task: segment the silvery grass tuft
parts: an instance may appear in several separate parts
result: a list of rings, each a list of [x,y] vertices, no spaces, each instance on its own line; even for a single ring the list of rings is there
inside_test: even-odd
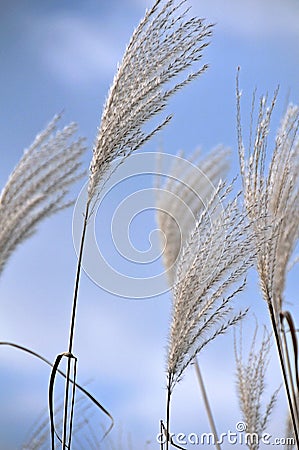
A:
[[[257,261],[257,267],[259,274],[262,293],[265,301],[273,306],[277,318],[282,309],[282,305],[289,261],[298,241],[299,231],[299,139],[298,131],[299,121],[299,108],[294,105],[289,105],[283,118],[277,134],[268,173],[266,173],[267,141],[272,113],[276,102],[276,93],[271,103],[267,107],[267,97],[263,96],[260,100],[255,136],[251,138],[255,140],[246,158],[242,138],[240,116],[238,120],[239,128],[239,150],[241,170],[243,181],[245,205],[252,218],[260,218],[256,221],[252,221],[254,227],[257,231],[256,235],[257,245],[260,249]],[[240,100],[240,93],[238,93],[238,105]]]
[[[146,131],[142,128],[149,120],[162,111],[166,106],[170,97],[180,89],[208,69],[206,64],[188,74],[183,75],[180,81],[174,81],[178,76],[194,66],[202,57],[202,52],[208,44],[207,38],[211,37],[212,25],[204,23],[202,19],[194,17],[188,18],[188,12],[190,8],[181,9],[187,2],[183,0],[178,3],[174,0],[163,1],[157,0],[152,8],[148,10],[133,34],[115,76],[104,107],[98,134],[93,151],[93,156],[90,167],[89,198],[93,197],[97,187],[113,161],[118,157],[122,159],[138,149],[158,131],[170,121],[171,115],[167,117],[150,131]]]
[[[157,190],[156,213],[158,225],[164,236],[166,241],[163,251],[163,262],[167,275],[169,286],[172,287],[175,281],[177,265],[184,245],[199,216],[214,193],[217,185],[219,184],[220,180],[225,178],[229,167],[228,157],[230,153],[229,149],[219,145],[206,156],[202,158],[200,150],[195,151],[188,160],[188,165],[183,159],[184,153],[180,152],[179,157],[175,161],[169,172],[166,182],[162,185],[158,175],[156,184]],[[216,427],[200,369],[195,358],[194,360],[196,373],[204,401],[206,411],[210,425],[212,431],[216,442],[218,442]],[[216,444],[217,449],[220,449],[220,445]],[[163,158],[163,153],[158,161]]]
[[[233,185],[226,186],[221,181],[205,208],[200,214],[194,227],[184,246],[178,262],[174,285],[172,290],[173,296],[172,314],[167,355],[167,395],[166,434],[169,439],[169,423],[171,395],[175,386],[181,379],[187,367],[207,344],[226,331],[244,317],[246,311],[235,312],[232,304],[233,298],[244,289],[246,282],[245,276],[247,271],[252,265],[255,257],[253,241],[246,215],[238,204],[238,197],[228,200]],[[166,447],[168,449],[168,438]]]
[[[143,129],[147,122],[163,110],[166,106],[170,97],[187,84],[201,74],[207,69],[207,65],[197,66],[202,57],[202,52],[208,44],[207,40],[211,35],[211,25],[207,24],[201,19],[189,16],[189,10],[186,6],[186,0],[179,1],[171,0],[166,1],[156,0],[153,7],[148,10],[133,34],[115,76],[104,107],[97,137],[93,150],[93,156],[91,161],[87,200],[77,267],[70,327],[68,350],[64,355],[68,358],[62,442],[62,448],[71,447],[72,423],[72,411],[68,425],[68,403],[71,365],[79,284],[81,269],[81,265],[88,219],[94,211],[98,196],[97,191],[100,183],[110,170],[112,162],[118,158],[119,164],[133,152],[137,150],[164,126],[168,123],[171,117],[169,115],[150,131]],[[54,447],[54,433],[52,433],[52,450]],[[185,72],[190,69],[189,73]]]
[[[58,131],[55,129],[60,118],[58,114],[41,133],[37,135],[33,143],[25,152],[10,176],[0,195],[0,274],[2,271],[10,256],[19,244],[35,233],[39,222],[60,210],[69,206],[74,203],[65,199],[72,184],[83,176],[80,159],[85,150],[82,139],[73,140],[73,136],[77,129],[76,123],[71,124]]]
[[[262,436],[266,429],[272,411],[276,403],[279,390],[279,388],[272,394],[264,409],[262,403],[266,386],[266,373],[269,363],[269,358],[271,346],[271,334],[265,329],[259,349],[256,349],[256,341],[258,328],[256,327],[252,340],[248,356],[246,361],[244,361],[242,347],[243,343],[242,334],[242,328],[240,328],[240,335],[238,344],[235,335],[234,343],[236,366],[236,383],[239,402],[243,420],[246,425],[246,430],[249,440],[247,444],[250,450],[258,450]]]
[[[224,183],[220,183],[211,198],[207,206],[198,219],[185,245],[177,267],[176,278],[173,290],[173,299],[172,320],[169,337],[168,360],[169,385],[171,390],[181,378],[186,368],[202,348],[236,322],[243,313],[233,314],[232,298],[244,288],[247,269],[252,266],[254,258],[252,236],[249,232],[249,226],[244,213],[238,204],[238,196],[224,205],[231,190],[231,186],[226,187]]]
[[[220,180],[225,178],[229,167],[228,157],[230,152],[228,148],[218,146],[206,156],[202,158],[201,151],[196,150],[187,161],[191,164],[182,164],[181,158],[184,158],[184,153],[180,152],[169,172],[166,182],[162,185],[159,177],[157,177],[157,184],[156,217],[159,228],[165,237],[165,245],[163,253],[163,262],[167,275],[169,286],[171,287],[175,280],[176,268],[179,256],[186,241],[194,225],[199,214],[205,207]]]
[[[299,139],[298,131],[299,123],[299,107],[292,104],[288,106],[276,135],[275,143],[268,170],[266,169],[267,149],[267,140],[270,129],[271,119],[277,96],[277,91],[267,107],[267,95],[260,98],[258,113],[254,135],[252,123],[248,153],[246,156],[243,141],[241,124],[240,101],[241,94],[237,82],[237,113],[239,152],[241,170],[243,182],[245,206],[251,219],[252,229],[257,250],[257,268],[263,297],[267,304],[277,348],[297,444],[299,447],[298,386],[298,375],[294,380],[291,371],[287,370],[289,354],[288,348],[283,345],[284,333],[279,333],[285,317],[288,319],[293,341],[296,347],[297,338],[290,312],[282,311],[287,273],[290,259],[298,241],[299,227]],[[252,115],[254,111],[254,102],[253,100]]]

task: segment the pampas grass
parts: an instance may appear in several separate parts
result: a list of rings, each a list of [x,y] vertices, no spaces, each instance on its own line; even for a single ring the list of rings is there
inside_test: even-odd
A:
[[[186,369],[206,345],[225,332],[245,316],[246,311],[235,312],[232,304],[234,297],[244,289],[246,282],[245,278],[248,268],[252,266],[255,256],[252,236],[249,232],[249,226],[244,213],[238,204],[238,196],[229,202],[228,197],[232,189],[231,185],[226,187],[224,183],[219,183],[205,209],[201,213],[184,246],[178,262],[175,283],[172,290],[173,300],[167,357],[167,393],[166,422],[167,450],[169,441],[170,403],[173,389],[181,379]]]
[[[258,254],[257,265],[263,297],[267,303],[272,305],[275,311],[276,319],[282,309],[282,305],[287,274],[291,256],[298,241],[299,229],[299,139],[298,131],[299,121],[299,108],[294,105],[288,105],[277,134],[268,173],[266,173],[267,140],[270,129],[271,117],[276,102],[277,92],[274,96],[268,107],[266,95],[260,99],[255,135],[251,138],[254,143],[246,158],[242,137],[240,114],[238,119],[240,164],[243,183],[245,205],[252,219],[260,219],[252,221],[255,232],[256,245],[260,250]],[[240,112],[240,92],[238,92],[238,107]]]
[[[0,273],[2,272],[10,256],[18,245],[35,233],[40,222],[47,217],[73,204],[73,202],[66,199],[71,185],[83,176],[80,159],[85,150],[82,139],[74,140],[73,136],[77,129],[76,123],[71,124],[56,132],[59,116],[58,114],[41,133],[37,135],[33,143],[25,152],[10,176],[0,195]]]
[[[188,18],[189,7],[184,9],[187,0],[183,0],[178,3],[173,0],[156,0],[152,8],[148,10],[133,34],[115,76],[104,107],[99,130],[93,150],[93,156],[91,162],[88,189],[88,196],[85,212],[76,274],[69,335],[68,352],[64,355],[68,358],[63,427],[62,448],[71,447],[71,437],[72,411],[68,419],[70,377],[73,346],[81,267],[87,224],[90,217],[94,210],[98,198],[97,189],[104,176],[109,174],[111,163],[117,159],[119,164],[133,152],[137,150],[157,132],[170,121],[169,115],[149,132],[144,130],[144,126],[155,116],[165,108],[170,97],[201,74],[207,69],[206,65],[198,67],[204,49],[208,44],[207,38],[211,36],[211,25],[206,25],[203,20],[195,17]],[[185,71],[194,68],[196,68],[187,75]],[[52,449],[54,444],[54,437],[52,432]],[[53,387],[51,376],[50,391]]]
[[[236,334],[234,343],[236,366],[236,383],[239,402],[243,420],[246,425],[246,433],[248,433],[249,439],[247,445],[250,450],[258,450],[262,435],[265,431],[270,418],[271,413],[276,403],[279,390],[279,388],[273,393],[265,407],[263,407],[263,398],[265,393],[266,381],[266,373],[269,363],[269,358],[271,346],[271,335],[264,329],[262,341],[258,350],[256,342],[258,329],[257,325],[253,336],[248,356],[245,362],[242,349],[243,341],[241,326],[239,342],[237,342]]]
[[[298,383],[298,379],[293,382],[292,377],[288,376],[287,366],[288,351],[284,350],[280,333],[281,321],[285,315],[283,310],[284,292],[287,274],[291,256],[298,241],[299,229],[299,139],[298,131],[299,123],[299,108],[293,105],[288,106],[277,132],[268,172],[266,168],[267,150],[268,144],[267,140],[270,129],[271,119],[277,98],[277,91],[267,107],[267,95],[260,98],[258,113],[254,136],[251,124],[251,130],[249,148],[246,156],[242,133],[240,98],[241,96],[237,79],[237,108],[238,142],[240,164],[243,183],[245,205],[251,220],[251,227],[257,250],[257,267],[262,295],[267,304],[278,353],[297,445],[299,445],[299,436],[297,402],[296,396],[292,395],[292,385]],[[254,100],[251,114],[253,119],[254,113]],[[296,337],[293,332],[294,342]]]
[[[207,204],[220,180],[225,178],[229,167],[228,157],[230,153],[229,149],[221,146],[218,146],[203,158],[200,151],[195,151],[187,160],[190,164],[186,165],[186,160],[182,161],[185,157],[183,152],[179,153],[174,163],[169,172],[166,182],[162,186],[158,176],[156,184],[157,189],[156,212],[157,223],[166,240],[165,247],[163,251],[163,262],[167,275],[170,288],[174,284],[177,265],[179,256],[199,215]]]
[[[150,131],[142,129],[146,123],[165,108],[170,97],[187,84],[203,73],[207,68],[206,64],[185,75],[186,70],[192,68],[202,57],[202,52],[208,44],[207,38],[211,36],[212,26],[197,17],[188,18],[189,8],[183,9],[187,0],[181,2],[156,0],[153,7],[148,10],[133,34],[115,76],[104,107],[99,131],[93,151],[93,156],[90,167],[89,198],[94,196],[96,188],[113,161],[118,157],[125,158],[138,149],[163,127],[168,123],[171,117],[167,117]],[[182,73],[182,79],[176,82],[173,81]]]
[[[166,437],[166,450],[172,443],[170,436],[170,410],[172,393],[190,365],[208,344],[242,320],[248,310],[241,307],[236,311],[234,301],[245,286],[247,270],[256,262],[263,296],[268,306],[284,376],[295,435],[298,442],[297,390],[298,386],[298,361],[290,361],[288,335],[292,338],[294,354],[298,350],[295,328],[290,313],[283,311],[287,268],[298,238],[299,207],[298,200],[298,138],[299,108],[289,104],[278,132],[268,173],[266,169],[268,133],[277,93],[268,108],[266,96],[260,100],[257,122],[252,128],[248,156],[243,145],[240,112],[240,94],[238,88],[238,139],[240,163],[243,183],[245,208],[240,205],[241,195],[232,196],[233,186],[221,181],[228,169],[226,148],[218,148],[205,159],[194,155],[192,169],[182,172],[179,163],[173,167],[168,181],[157,194],[158,225],[167,238],[163,260],[172,294],[172,306],[166,360],[167,383],[166,426],[160,422]],[[207,65],[200,62],[213,27],[201,19],[190,16],[187,0],[156,0],[134,32],[118,68],[104,106],[89,168],[88,192],[76,273],[67,351],[59,354],[54,363],[49,385],[49,399],[51,448],[83,448],[122,447],[112,442],[102,444],[93,434],[91,423],[85,409],[78,408],[79,421],[74,428],[75,388],[81,389],[76,382],[76,367],[71,381],[72,362],[77,360],[73,353],[78,296],[87,224],[95,210],[102,185],[118,165],[147,142],[171,120],[167,114],[156,122],[151,121],[165,110],[169,100],[179,90],[206,71]],[[79,160],[84,150],[81,140],[68,144],[76,128],[73,124],[54,134],[58,116],[53,121],[25,153],[0,196],[0,273],[17,245],[34,233],[39,221],[70,204],[66,199],[71,184],[81,176]],[[254,337],[247,362],[242,358],[241,350],[236,347],[238,390],[242,412],[250,433],[263,434],[277,395],[275,391],[264,411],[261,405],[271,337],[265,333],[261,347],[256,354]],[[54,409],[54,382],[62,357],[68,358],[63,403]],[[29,441],[28,448],[47,446],[47,423],[43,420],[35,430],[35,441]],[[89,436],[81,442],[80,432],[86,425]],[[280,326],[285,324],[289,327],[280,334]],[[62,429],[61,437],[57,431],[56,422]],[[188,215],[181,206],[187,206]]]
[[[239,208],[237,198],[230,201],[224,206],[223,202],[227,201],[227,197],[231,190],[231,185],[227,188],[221,183],[216,190],[206,208],[200,216],[185,245],[178,265],[175,284],[173,288],[173,301],[172,318],[169,338],[167,370],[169,379],[169,387],[171,391],[195,356],[211,341],[221,334],[243,317],[244,313],[233,314],[231,302],[234,296],[243,290],[245,286],[245,275],[248,268],[252,266],[254,258],[254,251],[251,234],[243,211]]]
[[[169,172],[166,182],[162,186],[158,176],[156,186],[157,190],[156,215],[159,228],[165,237],[166,241],[163,252],[163,263],[166,270],[169,286],[172,287],[176,279],[176,275],[177,265],[180,259],[181,253],[191,231],[196,223],[198,217],[205,207],[211,198],[221,178],[225,178],[229,165],[228,161],[229,149],[219,146],[203,158],[200,151],[195,151],[188,159],[188,163],[186,166],[186,160],[182,160],[184,153],[180,152]],[[203,397],[207,414],[213,434],[215,438],[215,442],[218,441],[215,423],[213,418],[201,372],[196,360],[194,359],[196,374]],[[219,443],[215,448],[220,449]],[[163,154],[159,158],[163,158]]]

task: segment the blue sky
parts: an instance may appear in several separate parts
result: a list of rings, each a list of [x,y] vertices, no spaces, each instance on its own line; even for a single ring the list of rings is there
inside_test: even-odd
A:
[[[151,1],[136,0],[110,1],[93,0],[65,2],[57,1],[1,1],[0,12],[0,98],[1,154],[0,179],[2,187],[25,148],[56,112],[64,110],[63,123],[78,121],[80,135],[86,136],[88,147],[92,147],[106,94],[131,33]],[[259,94],[269,91],[269,95],[280,84],[279,100],[273,120],[274,132],[288,97],[295,103],[299,103],[299,4],[297,0],[228,0],[224,6],[221,0],[190,0],[194,13],[216,24],[212,40],[202,59],[211,66],[207,72],[173,99],[167,111],[175,113],[169,126],[149,143],[143,151],[155,151],[162,147],[166,152],[174,154],[182,148],[188,154],[200,145],[205,153],[220,142],[232,148],[232,177],[237,171],[235,92],[236,67],[241,66],[240,84],[243,92],[244,130],[248,124],[252,90],[256,87]],[[75,345],[75,352],[79,358],[79,380],[89,383],[89,387],[112,413],[117,421],[116,436],[120,427],[131,434],[135,448],[141,448],[146,439],[154,442],[160,418],[164,418],[165,388],[165,349],[169,322],[170,294],[146,300],[128,300],[106,293],[83,274],[81,284]],[[43,223],[37,234],[16,251],[10,260],[0,280],[0,321],[1,339],[13,341],[34,349],[51,360],[60,352],[66,349],[76,258],[72,240],[72,210],[69,209]],[[0,433],[1,448],[8,450],[16,449],[23,441],[27,431],[47,402],[48,369],[30,358],[11,349],[0,349],[0,380],[1,384]],[[216,342],[200,357],[220,431],[232,430],[239,417],[234,390],[233,342],[231,333]],[[173,400],[173,431],[208,431],[203,408],[191,368],[178,388]],[[240,297],[240,305],[250,304],[262,323],[267,323],[266,313],[252,274],[247,292]],[[148,214],[134,227],[138,246],[146,240],[151,229],[155,227],[154,214]],[[269,386],[280,384],[274,357],[269,372]],[[285,419],[280,417],[285,406],[282,396],[279,410],[274,416],[272,430]],[[291,301],[297,291],[294,275],[289,284],[288,297]],[[113,249],[108,240],[106,251],[114,261]],[[87,168],[92,151],[88,150],[84,163]],[[244,325],[249,334],[254,322],[250,321]],[[77,196],[81,187],[80,183],[74,188],[73,197]],[[109,219],[102,232],[109,233]],[[114,191],[112,204],[121,192]],[[136,180],[136,188],[144,185]],[[297,304],[293,310],[298,314]]]

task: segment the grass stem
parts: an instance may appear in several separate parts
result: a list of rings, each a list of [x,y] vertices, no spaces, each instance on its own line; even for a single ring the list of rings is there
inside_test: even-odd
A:
[[[292,398],[293,406],[295,412],[295,416],[297,420],[297,430],[299,425],[298,420],[299,422],[298,409],[298,392],[297,367],[297,362],[296,358],[297,348],[293,346],[294,356],[295,361],[294,364],[294,374],[292,368],[289,349],[289,343],[286,336],[286,332],[284,324],[284,315],[282,312],[281,317],[281,324],[282,346],[285,357],[287,371],[290,385]],[[293,333],[292,329],[290,327],[290,332]],[[290,313],[286,313],[290,316],[291,317]],[[296,333],[294,337],[296,340]]]
[[[72,312],[70,324],[69,338],[68,351],[71,356],[72,354],[73,346],[75,329],[76,315],[78,299],[79,287],[82,266],[81,268],[85,239],[88,220],[90,202],[87,200],[86,207],[84,216],[84,220],[81,238],[77,266],[75,282],[73,299],[72,308]],[[63,450],[67,448],[70,450],[70,446],[67,445],[67,434],[68,412],[68,403],[70,383],[71,363],[71,358],[69,357],[67,362],[66,383],[65,388],[64,407],[63,424],[62,447]],[[69,444],[71,440],[71,431],[70,429]],[[73,418],[70,416],[70,423],[72,423]],[[73,411],[72,409],[71,415],[72,417]]]
[[[169,450],[170,434],[170,412],[171,392],[171,377],[169,374],[168,379],[167,391],[166,410],[166,450]]]
[[[293,427],[296,444],[297,448],[299,448],[299,440],[297,424],[296,417],[292,400],[290,391],[285,363],[279,331],[275,314],[274,308],[271,302],[268,302],[268,306],[272,327],[278,352],[281,369],[287,397],[287,402],[288,400],[290,414]]]
[[[194,363],[196,375],[202,395],[204,403],[205,408],[207,415],[209,423],[214,439],[215,448],[218,450],[221,450],[221,445],[220,447],[218,436],[214,419],[208,398],[207,393],[205,386],[199,366],[197,359],[195,357],[194,362]]]

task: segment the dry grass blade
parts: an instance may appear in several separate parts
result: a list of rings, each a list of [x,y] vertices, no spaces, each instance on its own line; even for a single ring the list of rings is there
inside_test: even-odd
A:
[[[248,269],[253,263],[255,257],[253,245],[246,216],[238,207],[238,197],[224,205],[233,186],[226,187],[221,181],[204,210],[200,215],[184,246],[178,262],[173,293],[172,319],[170,328],[167,361],[166,437],[170,437],[170,405],[172,392],[175,386],[180,380],[187,367],[207,344],[243,318],[247,311],[233,313],[232,301],[234,297],[244,289],[246,283],[245,276]],[[167,450],[171,441],[167,438],[166,445]]]
[[[48,394],[49,400],[49,411],[50,423],[51,445],[51,450],[55,450],[55,435],[62,444],[62,439],[57,432],[55,428],[54,417],[54,388],[56,375],[58,371],[59,366],[64,356],[69,359],[75,359],[75,365],[77,360],[71,353],[65,352],[58,355],[57,356],[53,365],[50,377]],[[69,441],[68,448],[70,448],[70,444],[72,432],[73,414],[71,414],[69,429]],[[74,394],[74,390],[73,388],[72,402],[72,410],[73,412]],[[75,374],[74,376],[74,382],[76,381]],[[75,385],[73,382],[73,387],[75,387]]]
[[[267,107],[267,95],[260,99],[256,128],[254,136],[250,136],[248,155],[246,155],[243,141],[241,121],[240,92],[237,77],[237,112],[238,142],[240,163],[243,182],[245,205],[252,224],[252,229],[257,251],[257,266],[262,294],[264,299],[267,303],[280,363],[297,444],[299,447],[299,437],[298,414],[294,409],[291,391],[287,374],[286,362],[280,332],[280,315],[282,307],[287,274],[291,256],[298,242],[299,230],[299,114],[299,107],[289,104],[277,134],[268,172],[266,168],[267,150],[267,140],[270,129],[271,119],[277,96],[277,91]],[[253,101],[252,118],[254,111]]]
[[[181,153],[175,160],[173,165],[163,186],[161,186],[159,175],[157,178],[157,221],[160,229],[164,234],[166,241],[163,253],[163,260],[170,288],[174,284],[176,277],[177,265],[180,260],[183,248],[198,218],[215,192],[216,187],[219,183],[220,179],[225,177],[227,171],[229,166],[227,157],[229,152],[228,149],[219,146],[204,158],[201,158],[199,151],[194,152],[188,160],[182,159],[184,155]],[[216,442],[218,441],[216,429],[210,406],[208,401],[207,394],[200,372],[198,365],[195,365],[201,391],[203,395],[206,410],[214,437]],[[168,435],[169,429],[169,410],[166,428],[166,436]],[[162,163],[163,153],[159,158],[158,162]],[[174,445],[169,438],[166,443]],[[220,449],[219,443],[215,448]]]
[[[60,116],[56,116],[45,130],[38,135],[32,145],[26,151],[13,171],[0,195],[0,272],[2,271],[9,257],[18,245],[36,231],[37,224],[46,217],[70,205],[72,202],[66,201],[66,196],[72,184],[82,176],[80,158],[85,150],[82,139],[75,141],[70,141],[77,128],[75,124],[70,124],[60,131],[55,131]]]
[[[248,268],[252,266],[255,256],[252,238],[249,232],[249,226],[244,214],[239,208],[237,198],[230,200],[224,208],[223,203],[231,190],[231,185],[226,189],[224,184],[219,184],[207,207],[200,216],[184,247],[178,266],[176,277],[176,282],[173,289],[173,299],[172,318],[169,339],[167,367],[169,387],[170,391],[180,379],[184,371],[203,347],[241,319],[246,312],[233,313],[232,299],[245,288],[245,275]]]
[[[105,104],[90,166],[88,193],[76,273],[69,337],[68,352],[72,354],[82,259],[88,218],[94,211],[98,197],[97,189],[104,176],[108,172],[112,162],[119,157],[119,164],[133,152],[137,150],[165,125],[169,122],[171,117],[167,117],[150,131],[146,131],[144,127],[148,121],[159,113],[165,108],[171,96],[206,70],[207,66],[197,67],[204,49],[208,44],[207,39],[211,34],[212,25],[206,25],[203,20],[195,17],[188,18],[188,9],[182,9],[187,0],[183,0],[178,3],[174,0],[163,1],[156,0],[153,7],[147,12],[134,32],[115,76]],[[70,360],[68,360],[66,379],[63,436],[63,448],[66,448],[66,431],[69,411],[68,400],[70,369]],[[186,74],[186,70],[196,67],[193,72]]]
[[[91,404],[86,403],[86,398],[80,394],[79,394],[76,400],[77,413],[75,422],[74,437],[72,445],[73,449],[82,450],[100,448],[100,445],[94,446],[92,441],[90,441],[90,435],[94,435],[94,440],[98,431],[93,430],[91,423],[93,412],[91,409]],[[30,431],[26,443],[22,445],[22,450],[49,450],[49,428],[48,411],[44,411],[39,418]],[[60,422],[63,408],[63,402],[59,402],[55,412],[55,421]],[[57,442],[54,449],[57,450],[61,448],[61,443]]]
[[[150,131],[144,131],[143,125],[164,109],[170,97],[188,83],[205,71],[207,66],[198,67],[192,72],[175,82],[179,74],[183,74],[201,59],[203,50],[208,44],[207,39],[211,34],[211,25],[206,25],[203,20],[195,17],[188,17],[189,8],[183,10],[186,0],[181,1],[177,5],[175,0],[162,1],[156,0],[153,7],[148,10],[133,34],[120,64],[109,92],[103,112],[99,131],[94,148],[90,171],[89,198],[93,198],[97,186],[104,173],[108,170],[112,161],[119,157],[124,158],[139,148],[169,121],[171,117],[167,117]]]
[[[106,437],[104,441],[101,437],[104,432],[103,427],[96,426],[94,419],[94,410],[91,409],[91,404],[87,404],[85,396],[79,395],[76,398],[76,412],[74,422],[74,427],[72,443],[73,450],[133,450],[130,435],[128,435],[126,440],[121,431],[116,436]],[[22,450],[49,450],[49,429],[48,412],[44,411],[39,418],[30,431],[26,443],[22,445]],[[55,413],[55,422],[60,422],[63,410],[63,402],[57,402],[57,407]],[[61,450],[61,443],[57,442],[54,450]],[[144,450],[148,448],[145,442]]]
[[[266,373],[269,362],[269,356],[271,345],[271,336],[265,328],[260,348],[256,351],[257,326],[253,337],[248,357],[245,362],[242,354],[242,328],[240,334],[239,347],[235,336],[235,345],[236,375],[237,389],[240,407],[246,427],[246,432],[250,435],[251,439],[247,444],[250,450],[257,450],[259,447],[259,443],[268,423],[271,413],[276,402],[279,389],[274,392],[263,411],[262,401],[265,389],[265,383]]]
[[[197,217],[204,208],[208,201],[211,197],[220,179],[224,179],[229,167],[228,160],[229,150],[223,147],[217,147],[211,153],[204,157],[198,152],[194,152],[188,160],[190,164],[186,165],[181,164],[182,160],[177,158],[168,175],[167,180],[163,186],[157,185],[157,221],[159,228],[163,233],[166,239],[166,243],[163,254],[163,263],[168,275],[169,286],[172,286],[175,278],[176,266],[180,253],[196,221]],[[182,152],[179,156],[183,158]]]
[[[76,389],[80,392],[82,398],[85,398],[89,400],[91,405],[95,406],[104,414],[108,417],[111,422],[110,426],[107,430],[103,432],[102,441],[106,437],[111,430],[114,424],[114,420],[110,413],[106,409],[103,405],[96,400],[87,390],[73,380],[70,380],[71,383],[75,385]],[[4,341],[0,341],[0,346],[6,346],[14,348],[22,351],[28,354],[37,358],[49,366],[53,368],[53,364],[48,360],[38,353],[28,348],[12,342]],[[56,372],[63,377],[66,378],[66,374],[57,367]],[[49,431],[47,426],[47,436]],[[46,422],[48,426],[48,417]]]

